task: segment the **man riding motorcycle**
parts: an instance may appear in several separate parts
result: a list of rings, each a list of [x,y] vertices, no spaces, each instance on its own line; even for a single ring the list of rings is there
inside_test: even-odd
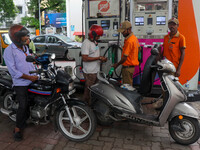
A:
[[[29,38],[28,33],[29,35],[29,32],[26,28],[21,25],[14,25],[10,27],[9,32],[10,39],[11,39],[13,43],[11,44],[5,49],[3,57],[8,68],[8,70],[11,75],[13,82],[13,87],[16,93],[16,98],[19,103],[19,106],[17,110],[16,117],[16,126],[14,130],[14,139],[17,141],[21,141],[23,137],[22,133],[22,129],[24,129],[26,125],[26,119],[27,119],[29,115],[28,108],[28,87],[30,84],[38,79],[38,76],[29,74],[29,70],[30,71],[36,70],[35,69],[33,64],[26,61],[26,55],[30,55],[28,47],[27,48],[26,43]]]

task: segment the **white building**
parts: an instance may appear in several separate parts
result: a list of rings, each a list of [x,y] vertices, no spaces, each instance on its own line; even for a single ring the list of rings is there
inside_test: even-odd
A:
[[[13,23],[17,24],[21,22],[21,18],[27,16],[28,16],[28,11],[27,2],[31,1],[29,0],[13,0],[14,4],[15,4],[19,11],[19,12],[15,18],[15,20],[13,20]]]
[[[8,20],[5,22],[3,22],[1,28],[5,28],[10,26],[12,24],[17,24],[21,22],[21,18],[27,16],[28,14],[27,2],[31,1],[29,0],[13,0],[14,3],[17,8],[18,8],[19,12],[15,18],[14,20]]]
[[[66,6],[67,18],[67,34],[70,38],[74,39],[75,37],[73,36],[74,32],[82,32],[82,4],[82,0],[66,0],[66,5],[67,5],[69,6]],[[85,23],[85,22],[83,23],[84,25]]]

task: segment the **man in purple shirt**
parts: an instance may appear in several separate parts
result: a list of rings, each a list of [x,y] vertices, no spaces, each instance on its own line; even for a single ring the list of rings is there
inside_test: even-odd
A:
[[[13,82],[13,86],[16,93],[16,99],[19,103],[19,106],[16,115],[16,126],[14,130],[14,139],[17,141],[21,141],[23,137],[21,132],[24,127],[25,127],[26,119],[28,119],[29,110],[28,109],[28,88],[29,84],[37,80],[39,76],[29,74],[29,70],[30,71],[36,70],[35,69],[33,64],[26,61],[26,56],[30,54],[27,46],[25,46],[26,42],[29,38],[28,33],[29,35],[29,31],[24,27],[20,25],[14,25],[10,27],[9,31],[9,35],[13,43],[11,44],[5,49],[3,57],[8,68],[8,70],[12,77]]]

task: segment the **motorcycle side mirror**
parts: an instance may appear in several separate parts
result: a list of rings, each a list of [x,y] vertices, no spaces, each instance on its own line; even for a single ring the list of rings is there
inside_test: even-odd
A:
[[[32,56],[28,55],[27,57],[26,55],[26,61],[28,62],[32,62],[36,61],[34,56]]]

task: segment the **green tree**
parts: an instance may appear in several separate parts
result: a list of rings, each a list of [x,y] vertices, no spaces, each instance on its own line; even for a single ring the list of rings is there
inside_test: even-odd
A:
[[[16,14],[18,11],[13,2],[13,0],[0,0],[0,22],[3,22],[9,19],[14,19],[16,15]]]
[[[28,5],[28,9],[32,17],[27,17],[27,16],[22,18],[22,24],[28,26],[26,25],[35,26],[37,28],[39,28],[39,5],[38,0],[32,0],[26,5]],[[65,12],[66,6],[66,0],[40,0],[40,12],[42,15],[42,12],[50,10],[55,10],[57,12]]]

